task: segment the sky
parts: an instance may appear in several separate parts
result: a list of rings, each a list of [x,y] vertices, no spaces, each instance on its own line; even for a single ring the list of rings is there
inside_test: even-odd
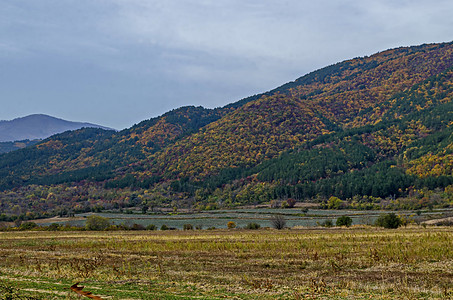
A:
[[[94,123],[118,129],[126,128],[143,120],[158,116],[172,109],[188,105],[203,106],[209,108],[220,107],[251,95],[267,91],[315,70],[347,59],[369,55],[391,48],[438,42],[453,41],[453,1],[445,0],[211,0],[1,0],[0,8],[0,120],[8,120],[36,113],[43,113],[68,120]]]

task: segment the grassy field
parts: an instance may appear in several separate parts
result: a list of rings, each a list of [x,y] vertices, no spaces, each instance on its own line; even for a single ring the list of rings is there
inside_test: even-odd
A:
[[[78,295],[69,290],[70,285],[79,282],[88,291],[105,299],[453,299],[453,228],[441,227],[413,227],[388,230],[366,227],[321,229],[261,230],[166,231],[88,232],[0,232],[0,299],[80,299]]]
[[[164,224],[179,229],[183,229],[184,224],[191,224],[195,227],[200,226],[205,229],[212,227],[219,228],[226,228],[228,221],[234,221],[238,227],[244,227],[250,223],[256,223],[263,227],[272,227],[271,218],[277,214],[284,216],[288,226],[289,227],[301,226],[306,227],[313,227],[323,223],[328,220],[335,223],[337,218],[345,215],[351,217],[354,225],[366,225],[373,224],[379,215],[392,212],[391,211],[369,210],[330,210],[313,208],[311,207],[308,211],[298,208],[277,209],[273,208],[259,208],[218,210],[197,212],[157,213],[142,214],[137,211],[133,214],[117,213],[97,213],[95,214],[108,218],[110,222],[116,225],[124,224],[126,225],[139,224],[145,227],[152,224],[159,228]],[[439,209],[419,211],[420,216],[414,211],[396,211],[395,213],[404,217],[413,222],[419,222],[427,220],[453,216],[453,209]],[[53,223],[66,224],[74,226],[85,226],[86,217],[92,215],[93,213],[76,214],[76,218],[57,218],[33,220],[41,225],[49,225]]]

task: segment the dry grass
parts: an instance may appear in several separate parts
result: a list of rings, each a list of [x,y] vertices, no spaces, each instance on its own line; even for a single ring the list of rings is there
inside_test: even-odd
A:
[[[425,299],[430,298],[447,299],[453,297],[453,228],[435,227],[415,227],[390,230],[363,227],[346,229],[256,230],[251,231],[241,230],[136,232],[0,232],[0,279],[24,289],[38,289],[32,283],[41,282],[40,290],[50,289],[56,291],[50,298],[48,293],[46,299],[64,299],[65,289],[75,282],[84,282],[94,294],[99,288],[99,294],[112,299],[176,299],[181,298],[228,299],[365,299]]]

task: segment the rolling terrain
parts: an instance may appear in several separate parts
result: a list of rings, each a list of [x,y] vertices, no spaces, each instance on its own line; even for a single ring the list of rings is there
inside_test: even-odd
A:
[[[110,130],[109,128],[91,123],[77,122],[68,121],[42,114],[35,114],[7,121],[6,120],[0,121],[0,153],[4,153],[24,148],[37,143],[42,140],[56,134],[71,130],[75,130],[83,128],[100,128]]]
[[[355,208],[449,206],[453,198],[452,154],[453,43],[444,43],[392,49],[367,57],[352,59],[318,70],[268,92],[250,97],[221,108],[182,107],[119,132],[88,128],[63,133],[44,140],[36,145],[0,156],[0,212],[22,214],[30,211],[53,212],[64,210],[86,211],[93,209],[107,209],[131,206],[189,206],[205,209],[283,200],[293,198],[302,201],[316,201],[328,207],[332,197],[337,197],[342,205]]]

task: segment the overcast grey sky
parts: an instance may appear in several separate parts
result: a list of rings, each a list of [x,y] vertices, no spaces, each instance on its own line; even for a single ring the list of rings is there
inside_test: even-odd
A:
[[[350,58],[367,55],[390,48],[436,42],[448,42],[453,40],[453,1],[449,0],[249,0],[8,0],[1,0],[0,8],[0,119],[6,120],[34,113],[43,113],[74,121],[86,121],[121,129],[184,105],[200,105],[211,108],[225,105],[251,95],[269,90],[319,68]]]

